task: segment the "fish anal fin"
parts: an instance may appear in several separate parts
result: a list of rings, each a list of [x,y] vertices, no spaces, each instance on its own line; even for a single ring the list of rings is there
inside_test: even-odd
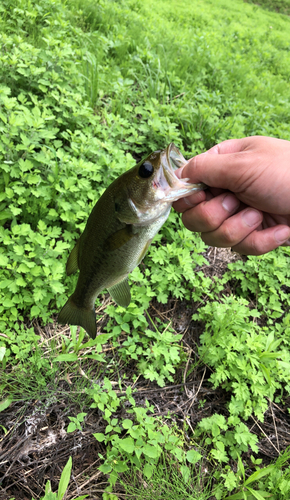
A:
[[[132,225],[126,225],[125,227],[117,231],[113,234],[107,238],[104,244],[104,248],[108,251],[112,251],[122,247],[124,245],[134,237],[133,228],[132,230]]]
[[[78,307],[74,302],[71,296],[61,310],[58,316],[58,323],[65,324],[73,325],[77,325],[83,327],[93,340],[96,336],[97,330],[95,310],[82,307]]]
[[[126,308],[130,304],[131,300],[131,297],[130,288],[126,277],[125,279],[109,288],[108,287],[108,292],[109,292],[113,300],[119,305]]]
[[[66,273],[68,276],[74,273],[79,270],[78,263],[78,255],[79,241],[81,240],[78,240],[76,244],[70,254],[66,265]]]

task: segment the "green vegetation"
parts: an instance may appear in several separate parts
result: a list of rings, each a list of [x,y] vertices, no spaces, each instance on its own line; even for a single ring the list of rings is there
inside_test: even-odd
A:
[[[258,134],[274,136],[290,140],[290,25],[289,2],[259,2],[283,14],[274,13],[238,0],[178,1],[128,0],[73,0],[68,4],[61,0],[3,0],[0,7],[0,361],[2,370],[0,384],[0,410],[3,416],[15,405],[16,418],[22,419],[28,405],[36,400],[46,410],[51,402],[66,400],[61,429],[68,436],[91,437],[98,451],[95,467],[85,472],[85,479],[100,476],[98,493],[106,500],[116,500],[120,491],[135,498],[198,499],[289,499],[290,489],[289,443],[284,440],[281,454],[270,464],[259,443],[266,437],[262,425],[274,405],[286,414],[290,389],[290,285],[289,248],[282,248],[265,256],[231,262],[221,277],[211,275],[204,242],[181,225],[178,214],[172,213],[153,243],[143,263],[131,275],[132,301],[127,310],[108,302],[105,293],[96,302],[99,331],[95,340],[88,339],[82,330],[59,328],[55,316],[75,285],[76,277],[65,277],[65,262],[96,200],[117,175],[132,167],[140,157],[173,141],[188,158],[225,139]],[[62,454],[60,488],[46,481],[47,462],[33,496],[61,499],[70,484],[72,461]],[[172,386],[180,389],[176,406],[159,408],[163,396]],[[17,430],[8,418],[0,425],[4,446]],[[223,402],[214,404],[208,395],[218,391]],[[99,421],[91,433],[88,429],[93,415]],[[190,315],[185,328],[178,316]],[[275,431],[269,442],[273,449],[277,445]],[[9,478],[4,477],[3,488],[10,488]],[[68,453],[76,460],[75,446]],[[152,402],[149,391],[157,391]],[[72,493],[69,498],[86,498]],[[204,384],[206,392],[198,394]]]
[[[252,3],[262,7],[268,10],[281,13],[289,16],[290,14],[290,1],[288,0],[244,0],[250,3]]]
[[[59,485],[57,493],[53,492],[52,493],[50,481],[47,482],[45,489],[45,496],[40,499],[41,500],[62,500],[66,492],[67,486],[68,486],[71,474],[72,465],[72,461],[71,457],[70,457],[61,474]],[[79,496],[74,500],[82,500],[88,496],[86,495],[82,495],[84,496]]]

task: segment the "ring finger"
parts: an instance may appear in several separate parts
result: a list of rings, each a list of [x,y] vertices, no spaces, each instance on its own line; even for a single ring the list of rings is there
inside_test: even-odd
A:
[[[202,233],[201,237],[206,244],[219,247],[232,247],[237,245],[256,229],[260,226],[263,220],[263,214],[257,210],[251,208],[247,208],[225,220],[220,227],[213,231]]]

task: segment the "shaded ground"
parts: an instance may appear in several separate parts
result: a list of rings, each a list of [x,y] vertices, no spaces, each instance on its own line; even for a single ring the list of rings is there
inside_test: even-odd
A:
[[[247,3],[252,3],[267,10],[272,11],[283,14],[290,16],[290,0],[243,0]]]
[[[67,374],[60,378],[56,387],[47,388],[37,400],[14,402],[1,413],[0,466],[0,500],[12,499],[23,500],[39,499],[43,494],[45,485],[49,478],[53,491],[57,491],[60,475],[69,457],[73,457],[73,466],[71,480],[66,500],[72,499],[79,495],[87,494],[89,499],[101,499],[103,491],[107,485],[106,477],[98,469],[100,462],[99,453],[105,453],[104,446],[93,437],[93,433],[104,432],[107,424],[102,418],[99,410],[85,406],[86,395],[79,382],[82,377],[88,385],[96,380],[87,380],[85,372],[81,372],[71,377]],[[134,398],[138,406],[144,406],[147,399],[155,408],[155,416],[163,416],[172,413],[171,421],[183,429],[185,421],[189,429],[185,435],[188,440],[196,425],[201,419],[216,413],[228,416],[225,404],[231,396],[220,388],[213,390],[208,380],[211,372],[207,366],[198,366],[190,373],[189,367],[198,361],[197,346],[203,325],[190,320],[198,305],[173,300],[166,305],[152,304],[150,313],[151,317],[158,316],[162,319],[171,319],[174,329],[179,333],[183,333],[183,344],[187,350],[188,362],[176,373],[175,380],[180,382],[161,388],[140,376],[135,385]],[[281,406],[273,403],[265,415],[265,422],[262,424],[251,418],[247,422],[252,432],[257,433],[259,440],[259,454],[265,466],[290,444],[290,418],[287,408],[290,402],[290,397]],[[222,276],[229,262],[241,257],[228,250],[208,248],[207,257],[210,265],[202,269],[209,275]],[[76,416],[79,411],[87,412],[82,432],[78,430],[68,434],[66,430],[69,423],[69,416]],[[50,337],[55,335],[55,325],[51,325],[42,330],[42,335]],[[74,390],[79,401],[84,401],[80,410],[80,403],[72,403]],[[120,486],[118,496],[122,498],[127,498]],[[243,455],[243,460],[250,462],[250,453]],[[126,369],[126,373],[130,375],[130,364]],[[129,377],[128,385],[132,385]],[[64,329],[57,328],[63,333]],[[134,368],[132,364],[132,376]]]

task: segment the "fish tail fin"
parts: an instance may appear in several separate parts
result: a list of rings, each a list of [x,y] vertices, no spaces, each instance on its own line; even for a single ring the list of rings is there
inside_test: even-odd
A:
[[[94,308],[88,309],[84,307],[80,307],[75,304],[71,295],[61,310],[58,316],[58,323],[65,324],[73,325],[77,325],[83,327],[93,340],[96,336],[97,328],[96,321],[96,317]]]

